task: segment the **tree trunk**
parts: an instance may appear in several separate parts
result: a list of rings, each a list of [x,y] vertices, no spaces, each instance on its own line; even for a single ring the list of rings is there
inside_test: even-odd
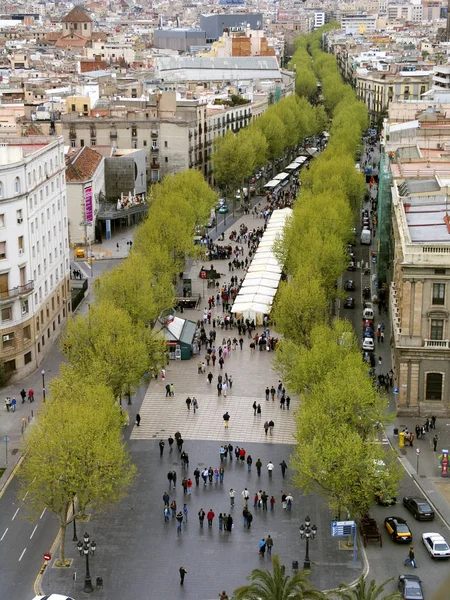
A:
[[[61,534],[59,546],[59,559],[62,567],[63,566],[65,565],[65,544],[66,532],[67,524],[65,520],[64,522],[60,521],[60,532]]]

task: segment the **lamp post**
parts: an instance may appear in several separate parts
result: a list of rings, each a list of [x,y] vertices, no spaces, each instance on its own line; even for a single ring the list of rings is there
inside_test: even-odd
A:
[[[73,539],[72,541],[76,542],[78,541],[76,528],[75,509],[75,501],[74,503],[75,493],[72,498],[73,519]]]
[[[89,568],[89,555],[94,555],[96,548],[96,544],[94,541],[90,542],[90,538],[88,533],[85,533],[83,537],[83,542],[79,541],[77,545],[80,555],[81,556],[85,555],[86,561],[86,569],[85,582],[83,590],[86,593],[90,593],[94,591],[92,584],[92,581]]]
[[[45,370],[43,369],[41,370],[42,380],[43,398],[43,402],[47,401],[46,400],[46,396],[45,381]]]
[[[309,540],[314,539],[317,532],[317,528],[314,524],[311,528],[311,521],[309,515],[305,519],[305,523],[300,526],[299,528],[301,539],[306,539],[306,552],[304,562],[304,570],[311,570],[311,564],[309,556]]]

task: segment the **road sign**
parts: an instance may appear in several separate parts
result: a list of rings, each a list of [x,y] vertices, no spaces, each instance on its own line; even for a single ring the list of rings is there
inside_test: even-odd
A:
[[[9,436],[7,435],[5,435],[3,439],[5,443],[8,443],[10,440]]]
[[[393,390],[394,395],[395,394],[398,394],[399,392],[399,390],[396,386]]]
[[[344,536],[351,535],[354,533],[355,521],[332,521],[332,537],[339,536]]]
[[[51,554],[49,553],[45,553],[44,552],[43,557],[45,561],[50,561],[51,559]]]

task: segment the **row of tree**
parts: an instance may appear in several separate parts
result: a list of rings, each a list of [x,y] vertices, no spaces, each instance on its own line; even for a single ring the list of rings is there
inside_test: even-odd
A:
[[[65,530],[74,519],[82,519],[87,511],[101,510],[115,503],[126,494],[137,473],[123,444],[122,431],[126,418],[121,408],[122,397],[131,395],[148,375],[167,363],[165,342],[151,328],[162,310],[173,307],[177,274],[184,269],[186,255],[195,255],[194,234],[196,226],[204,223],[216,201],[216,196],[197,170],[170,176],[153,188],[148,217],[138,229],[130,256],[114,269],[106,272],[96,281],[95,301],[91,303],[88,313],[69,320],[61,343],[67,362],[61,366],[59,377],[50,382],[50,395],[27,434],[25,459],[19,473],[22,484],[20,494],[32,518],[46,508],[56,514],[61,528],[59,562],[65,565]]]
[[[248,127],[240,130],[237,134],[229,130],[224,136],[216,139],[214,152],[212,158],[216,183],[228,198],[234,198],[236,193],[239,189],[243,198],[242,190],[244,185],[255,171],[269,163],[274,166],[274,161],[279,158],[293,156],[297,146],[305,138],[321,131],[326,127],[328,119],[323,106],[313,107],[306,98],[290,95],[276,104],[270,106],[267,111]]]
[[[394,455],[376,442],[380,427],[387,418],[387,398],[379,394],[368,371],[350,323],[345,320],[333,319],[331,307],[340,293],[335,283],[346,269],[348,262],[347,244],[365,193],[365,178],[355,170],[354,164],[363,131],[368,125],[366,107],[356,99],[352,89],[343,83],[338,72],[335,58],[320,51],[321,30],[298,39],[294,59],[297,71],[297,91],[309,97],[313,94],[312,78],[321,82],[324,105],[331,119],[330,138],[325,150],[301,176],[301,193],[295,205],[292,219],[278,248],[288,274],[287,281],[280,283],[273,314],[277,329],[284,336],[276,357],[277,365],[289,388],[301,395],[301,405],[296,417],[296,445],[292,461],[296,485],[306,492],[318,491],[326,498],[337,515],[343,510],[354,517],[367,512],[375,496],[393,496],[402,474]]]

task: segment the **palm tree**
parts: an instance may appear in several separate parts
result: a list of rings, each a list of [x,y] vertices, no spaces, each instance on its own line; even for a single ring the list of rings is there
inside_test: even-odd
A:
[[[294,574],[293,576],[285,575],[285,566],[280,564],[279,557],[274,555],[272,561],[273,569],[273,573],[268,570],[254,569],[248,578],[252,583],[249,585],[243,586],[235,590],[233,597],[236,600],[325,600],[325,595],[321,592],[313,588],[306,576],[306,572],[304,571]]]
[[[393,578],[389,578],[379,585],[373,580],[367,585],[363,575],[362,574],[354,588],[348,588],[345,584],[341,584],[338,591],[332,593],[332,596],[336,595],[341,600],[401,600],[402,596],[398,591],[382,596],[384,593],[384,589],[387,584],[393,580]]]

